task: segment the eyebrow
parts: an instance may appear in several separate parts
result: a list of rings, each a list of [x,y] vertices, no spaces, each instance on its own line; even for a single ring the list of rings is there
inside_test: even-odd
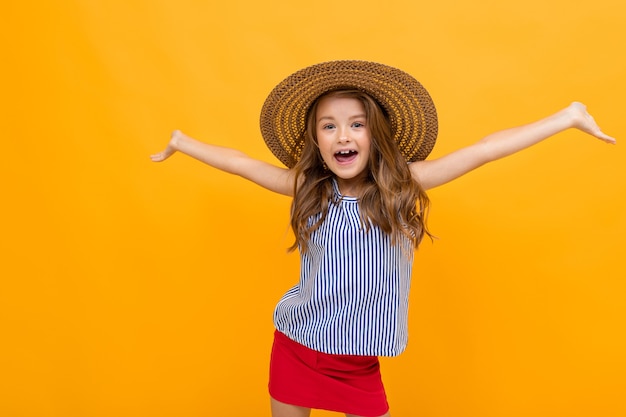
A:
[[[352,116],[349,118],[350,120],[362,118],[366,119],[366,114],[362,113],[364,114],[359,114]],[[319,121],[317,122],[324,120],[335,120],[335,118],[330,116],[323,116],[316,120]]]

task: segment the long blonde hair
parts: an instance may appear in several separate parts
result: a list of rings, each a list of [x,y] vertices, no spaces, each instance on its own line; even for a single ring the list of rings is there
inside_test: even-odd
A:
[[[427,194],[417,181],[412,177],[405,159],[394,142],[389,119],[375,100],[370,96],[358,90],[336,90],[319,97],[308,111],[305,130],[303,134],[304,146],[301,158],[294,167],[296,176],[294,195],[291,210],[291,224],[296,239],[290,250],[298,248],[303,252],[308,251],[308,242],[311,235],[323,222],[328,212],[329,204],[335,204],[332,180],[334,174],[325,167],[317,144],[316,129],[316,116],[318,104],[324,97],[355,98],[363,104],[371,136],[371,147],[368,168],[368,173],[359,202],[359,206],[362,223],[367,230],[372,223],[391,236],[393,244],[397,244],[402,236],[407,237],[416,249],[425,234],[430,235],[425,225],[430,203]],[[316,221],[310,222],[311,217],[316,215]]]

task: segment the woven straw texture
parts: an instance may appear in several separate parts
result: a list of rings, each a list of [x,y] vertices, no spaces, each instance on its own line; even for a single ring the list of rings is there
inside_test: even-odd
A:
[[[412,76],[396,68],[374,62],[346,60],[321,63],[300,70],[289,76],[274,88],[267,98],[261,111],[260,126],[262,135],[268,147],[277,158],[289,168],[294,166],[302,154],[303,143],[302,139],[305,128],[305,122],[308,109],[317,98],[326,92],[346,88],[358,89],[367,93],[374,98],[389,115],[394,138],[401,152],[409,162],[425,159],[434,146],[438,131],[437,116],[434,104],[426,89]]]

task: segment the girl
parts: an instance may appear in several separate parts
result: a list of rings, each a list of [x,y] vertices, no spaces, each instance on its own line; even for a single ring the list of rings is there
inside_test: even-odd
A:
[[[280,299],[274,313],[275,332],[270,365],[270,389],[272,416],[277,417],[308,416],[313,408],[343,412],[348,416],[389,416],[389,409],[380,375],[378,356],[397,356],[406,348],[408,296],[414,250],[428,232],[426,224],[429,202],[425,190],[444,184],[486,163],[522,150],[566,129],[576,128],[608,143],[615,143],[614,139],[602,132],[581,103],[573,103],[561,111],[531,124],[494,133],[474,144],[437,159],[426,161],[437,134],[437,117],[430,95],[412,76],[392,67],[364,61],[333,61],[312,66],[294,73],[278,85],[267,98],[261,113],[261,131],[266,144],[288,168],[281,168],[249,157],[239,151],[199,142],[178,131],[174,132],[165,150],[152,156],[153,161],[164,161],[176,152],[181,152],[218,169],[241,176],[275,192],[292,196],[291,223],[296,239],[291,249],[301,252],[300,281]]]

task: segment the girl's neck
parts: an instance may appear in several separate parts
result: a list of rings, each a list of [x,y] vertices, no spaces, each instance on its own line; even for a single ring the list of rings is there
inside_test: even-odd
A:
[[[364,182],[362,180],[354,178],[350,179],[343,179],[336,176],[337,187],[338,185],[339,192],[342,196],[347,197],[360,198],[362,194]]]

